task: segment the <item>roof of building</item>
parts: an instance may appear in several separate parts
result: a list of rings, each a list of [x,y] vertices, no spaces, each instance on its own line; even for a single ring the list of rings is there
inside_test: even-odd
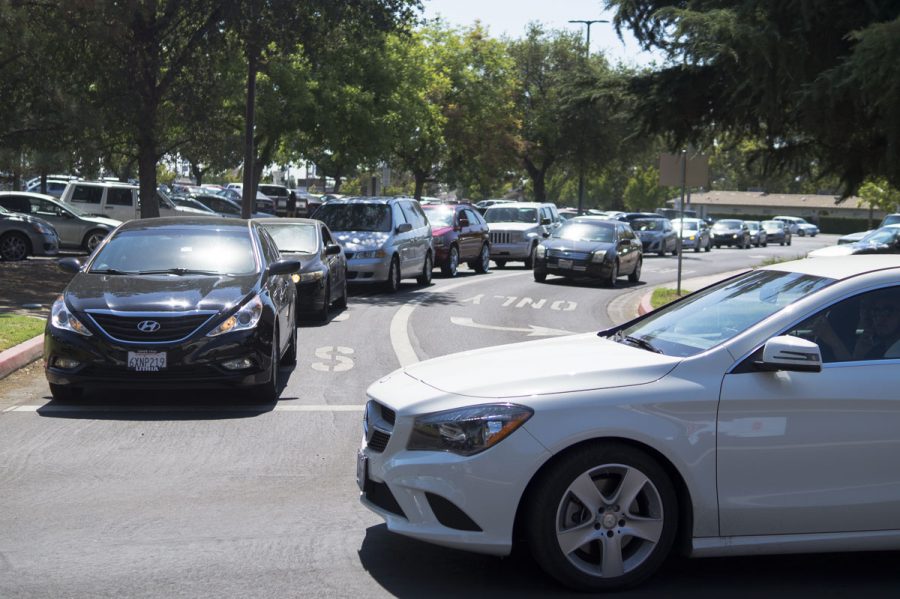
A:
[[[692,193],[690,198],[691,204],[717,205],[726,206],[742,206],[749,205],[777,207],[806,207],[816,209],[868,209],[868,205],[860,197],[852,196],[838,203],[840,196],[830,195],[802,194],[769,194],[762,192],[723,191],[708,191],[710,192]]]

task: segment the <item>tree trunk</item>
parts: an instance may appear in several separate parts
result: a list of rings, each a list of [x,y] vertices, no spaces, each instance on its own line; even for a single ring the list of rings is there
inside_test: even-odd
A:
[[[342,175],[341,171],[335,171],[333,193],[338,194],[340,190],[342,183]]]
[[[140,218],[151,218],[160,216],[156,187],[157,183],[156,177],[157,153],[155,130],[156,119],[155,110],[155,105],[150,110],[146,110],[145,119],[141,125],[138,137],[139,194],[141,199],[140,212]]]
[[[534,201],[541,202],[546,201],[546,187],[545,183],[546,173],[552,161],[546,161],[540,168],[533,163],[528,157],[523,157],[523,164],[528,174],[532,181],[534,197]]]
[[[258,69],[258,52],[252,43],[248,49],[248,63],[247,94],[245,120],[245,136],[243,182],[241,209],[241,217],[247,219],[251,217],[255,194],[254,176],[255,172],[254,163],[255,154],[254,143],[254,135],[256,78]]]
[[[418,170],[414,170],[415,185],[414,198],[417,200],[421,200],[427,175],[424,171]]]

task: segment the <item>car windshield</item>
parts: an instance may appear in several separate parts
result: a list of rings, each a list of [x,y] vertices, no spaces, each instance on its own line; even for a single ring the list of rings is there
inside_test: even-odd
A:
[[[324,222],[333,231],[391,232],[392,226],[390,208],[387,204],[364,203],[342,203],[324,204],[317,210],[315,218]]]
[[[663,231],[663,219],[635,219],[630,221],[633,231]]]
[[[760,228],[758,223],[752,222],[747,222],[748,229],[751,230],[757,230]]]
[[[568,223],[562,226],[553,233],[552,237],[562,239],[576,241],[603,242],[609,243],[614,241],[614,233],[615,225],[606,225],[598,223],[576,222]]]
[[[425,211],[429,221],[432,225],[446,227],[453,226],[455,210],[439,209],[427,209]]]
[[[900,227],[885,227],[876,230],[868,234],[861,239],[859,243],[864,244],[892,244],[900,235]]]
[[[616,339],[631,339],[650,344],[664,354],[685,357],[697,354],[735,337],[757,323],[808,295],[833,283],[834,279],[802,274],[769,270],[755,270],[689,296],[681,301],[656,311],[652,315],[617,333]]]
[[[496,223],[505,222],[538,223],[537,215],[538,213],[536,208],[520,208],[499,206],[488,208],[484,215],[485,220],[489,223],[496,222]]]
[[[779,230],[783,229],[784,224],[780,221],[763,221],[761,224],[764,229],[769,230]]]
[[[267,224],[263,227],[271,234],[281,252],[313,253],[318,252],[317,227],[310,223],[292,223],[290,224]]]
[[[685,221],[682,228],[682,222],[678,219],[674,219],[672,222],[673,227],[677,230],[688,230],[693,231],[698,229],[698,223],[694,221]]]
[[[178,228],[155,228],[120,231],[105,244],[91,263],[89,273],[144,274],[166,272],[181,274],[196,272],[207,274],[251,274],[257,272],[257,264],[249,231],[245,229],[216,230],[193,227]]]
[[[719,228],[729,228],[727,229],[741,228],[743,222],[739,220],[720,220],[713,225]]]
[[[886,216],[881,223],[881,227],[893,224],[900,224],[900,214],[893,214]]]

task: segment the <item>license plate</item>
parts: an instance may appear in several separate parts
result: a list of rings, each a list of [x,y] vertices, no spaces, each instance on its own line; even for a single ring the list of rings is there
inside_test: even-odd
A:
[[[155,372],[166,368],[167,364],[167,359],[166,352],[128,352],[127,365],[129,370],[144,372]]]
[[[357,465],[356,478],[358,486],[361,492],[365,492],[365,483],[367,479],[367,456],[360,452],[357,453]]]
[[[559,259],[558,262],[558,267],[560,268],[567,269],[571,269],[573,266],[573,261],[568,259]]]

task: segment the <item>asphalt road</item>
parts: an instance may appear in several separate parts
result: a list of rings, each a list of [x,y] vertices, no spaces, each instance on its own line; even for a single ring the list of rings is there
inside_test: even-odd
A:
[[[618,289],[548,279],[547,284],[534,283],[529,272],[515,266],[481,276],[465,271],[455,279],[438,279],[425,290],[408,281],[395,296],[364,288],[353,290],[349,309],[333,313],[329,324],[300,323],[298,366],[282,372],[285,384],[278,403],[258,406],[233,393],[152,394],[109,392],[89,396],[83,404],[65,407],[52,402],[40,367],[36,364],[0,382],[0,597],[280,597],[563,596],[567,593],[538,570],[526,554],[500,559],[435,547],[389,533],[379,518],[359,505],[354,470],[366,387],[402,364],[468,349],[607,327],[616,307],[631,306],[649,288],[675,279],[677,259],[647,256],[642,283],[631,285],[623,278]],[[896,596],[900,586],[896,552],[690,560],[674,559],[646,586],[618,596],[661,597],[857,596]],[[686,278],[749,267],[776,256],[793,257],[834,241],[831,235],[810,239],[795,238],[794,245],[684,255],[683,270]]]

